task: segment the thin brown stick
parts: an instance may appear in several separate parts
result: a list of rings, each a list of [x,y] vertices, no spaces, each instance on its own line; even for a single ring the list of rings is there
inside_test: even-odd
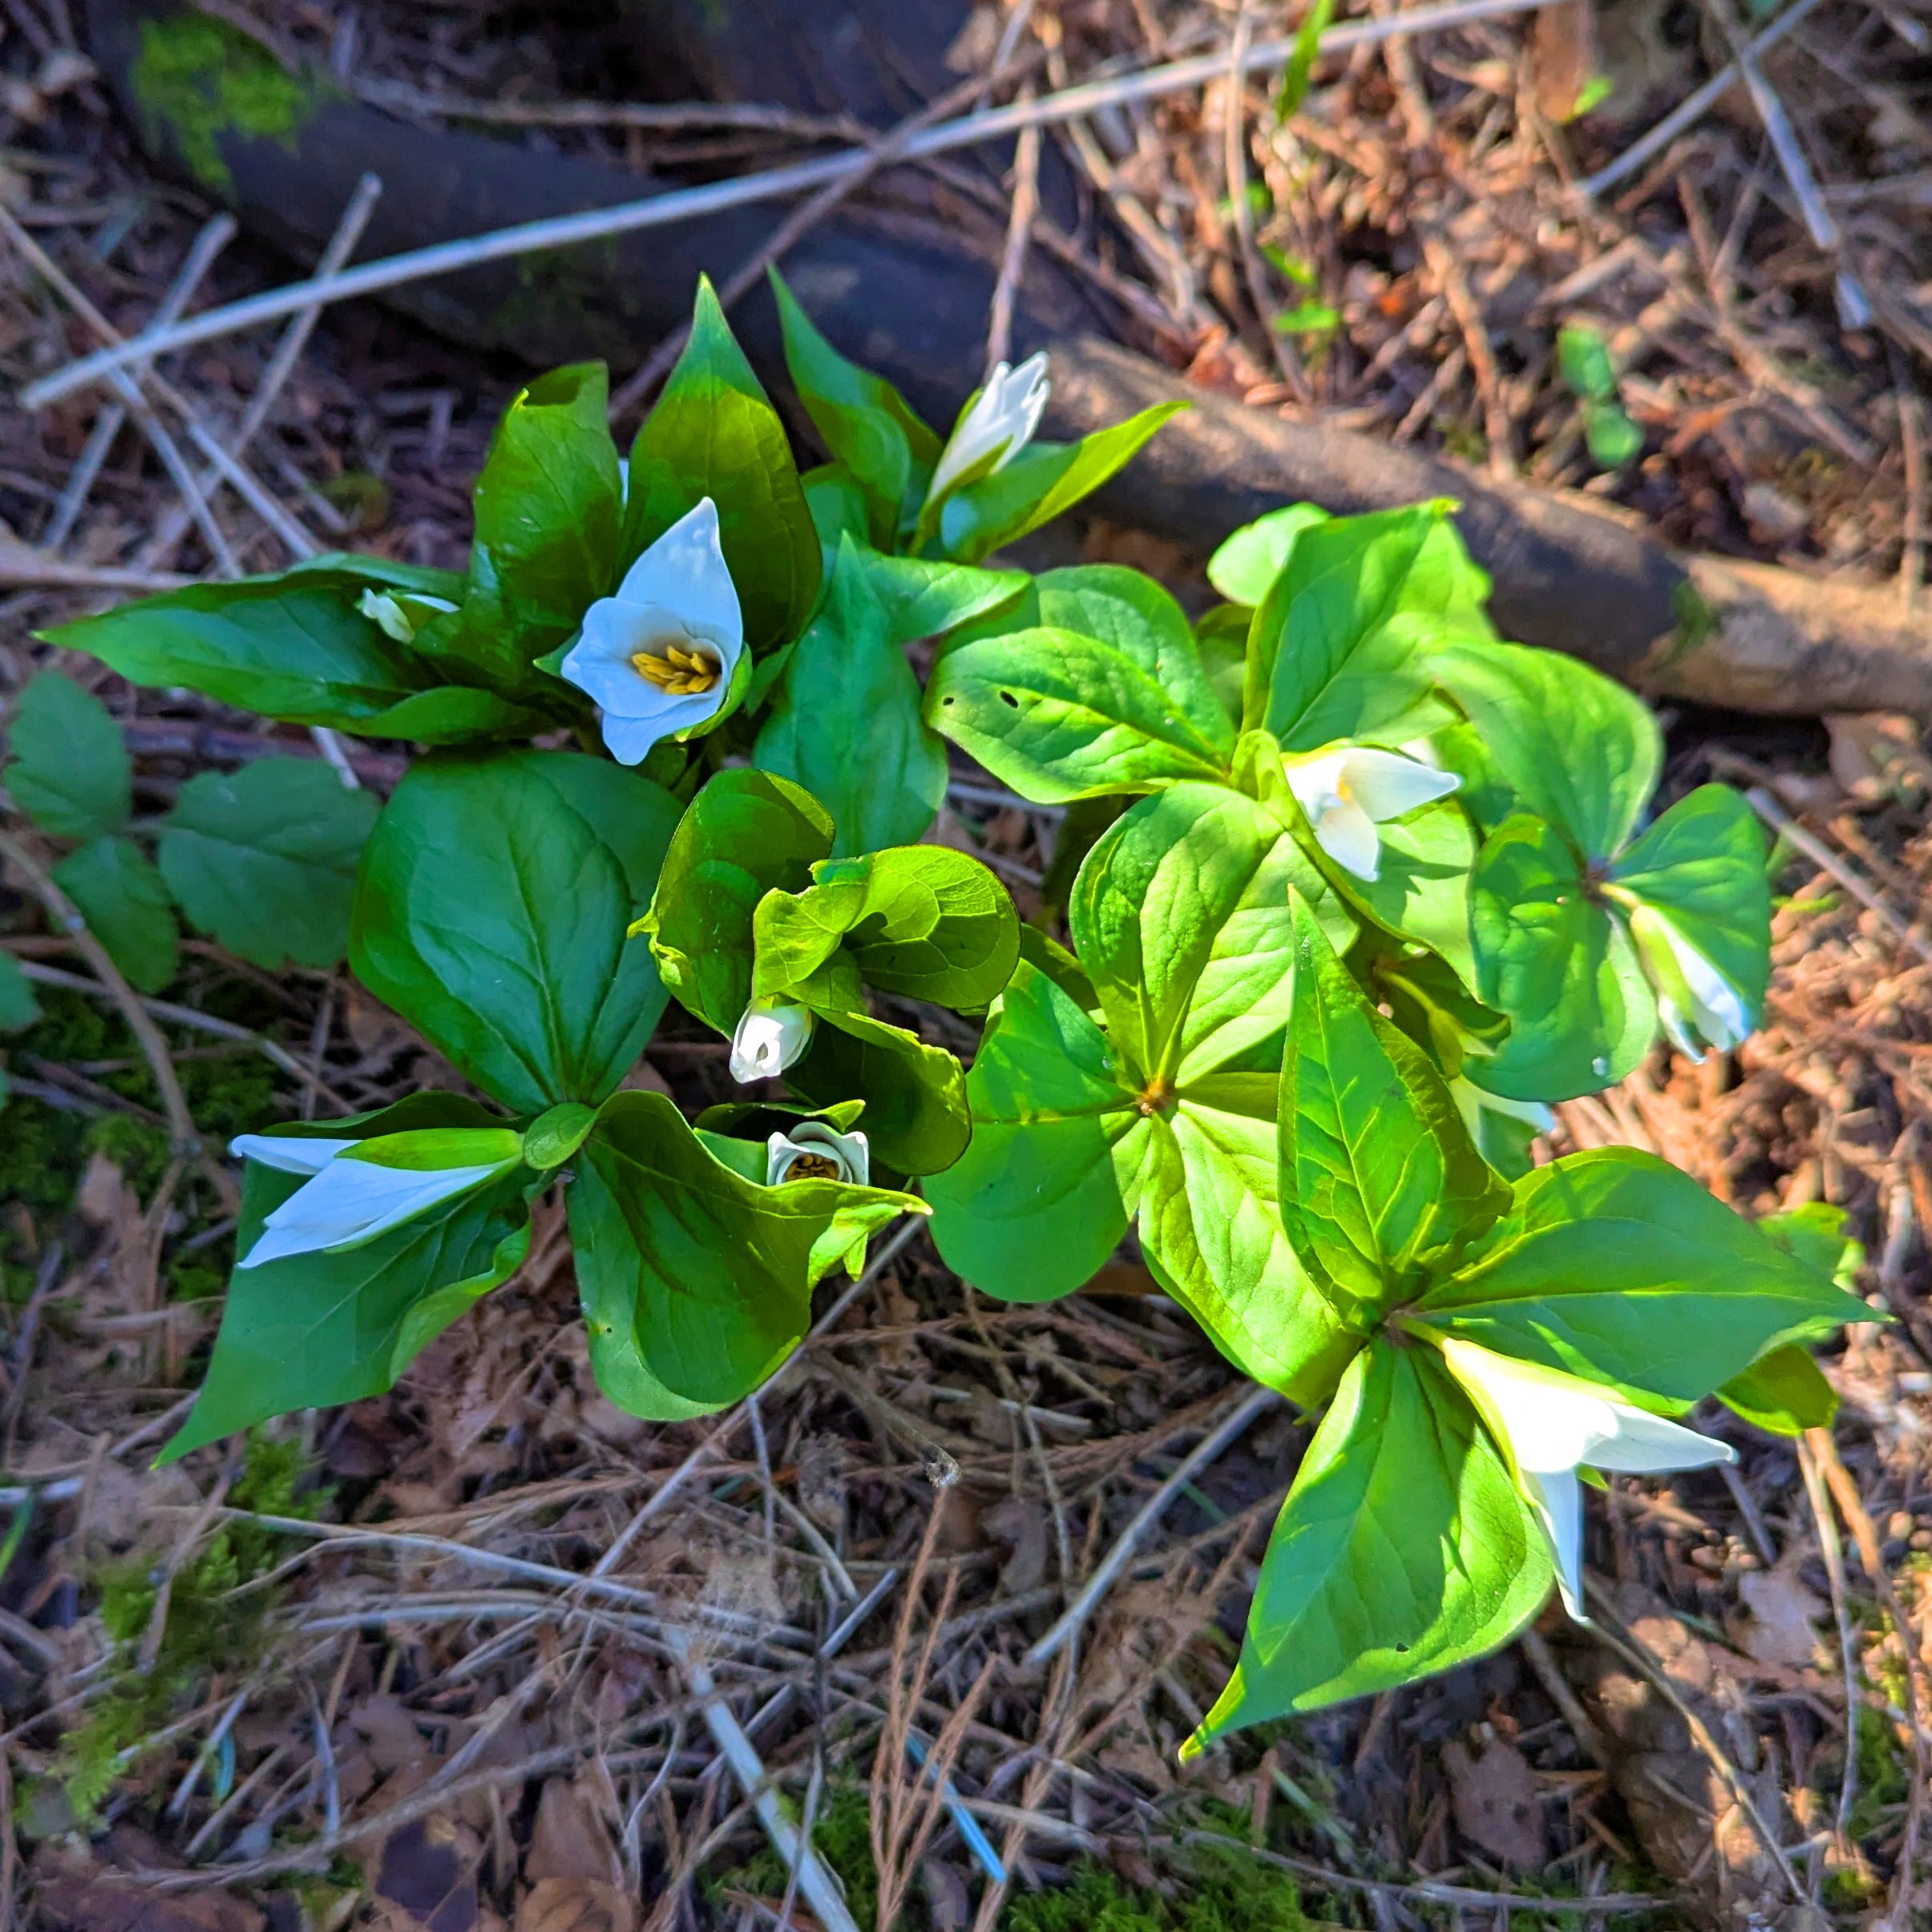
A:
[[[1012,196],[1000,269],[989,313],[986,368],[988,380],[996,366],[1009,360],[1015,300],[1024,273],[1039,204],[1038,184],[1041,135],[1037,124],[1030,124],[1021,131],[1016,145]],[[1032,99],[1031,87],[1021,90],[1021,99]]]
[[[1858,1789],[1859,1758],[1857,1715],[1860,1700],[1859,1667],[1856,1636],[1848,1607],[1843,1553],[1838,1528],[1815,1453],[1808,1438],[1799,1441],[1797,1457],[1823,1559],[1838,1639],[1845,1702],[1845,1751],[1833,1826],[1840,1857],[1851,1856],[1849,1824]]]

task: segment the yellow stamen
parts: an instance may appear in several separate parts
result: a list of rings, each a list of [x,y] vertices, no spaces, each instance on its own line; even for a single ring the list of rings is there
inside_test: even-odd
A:
[[[641,650],[631,657],[632,665],[640,676],[670,696],[707,693],[717,685],[722,673],[721,661],[714,653],[699,647],[667,643],[661,653]]]
[[[825,1156],[814,1154],[805,1154],[795,1157],[782,1177],[787,1182],[816,1178],[838,1180],[842,1171],[837,1163]]]

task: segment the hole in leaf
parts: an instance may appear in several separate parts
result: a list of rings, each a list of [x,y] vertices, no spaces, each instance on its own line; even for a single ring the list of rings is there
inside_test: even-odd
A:
[[[1012,708],[1019,708],[1018,699],[1009,691],[1002,690],[999,694],[1000,700]]]

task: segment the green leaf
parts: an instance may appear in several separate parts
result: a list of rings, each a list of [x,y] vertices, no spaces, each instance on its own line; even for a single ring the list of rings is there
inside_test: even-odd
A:
[[[1275,1148],[1278,1082],[1272,1075],[1210,1073],[1185,1087],[1170,1112],[1156,1111],[1149,1122],[1149,1149],[1139,1186],[1139,1227],[1143,1256],[1157,1279],[1238,1368],[1308,1407],[1327,1399],[1348,1358],[1361,1344],[1299,1265],[1283,1224]]]
[[[1609,873],[1613,892],[1663,910],[1681,934],[1716,968],[1755,1014],[1761,1012],[1769,976],[1771,901],[1764,835],[1747,800],[1728,786],[1714,783],[1699,787],[1669,809],[1628,848]]]
[[[843,357],[815,327],[774,268],[768,272],[779,312],[787,368],[799,398],[833,457],[845,468],[864,496],[872,540],[881,550],[891,548],[901,526],[915,519],[941,451],[941,440],[916,414],[891,383]]]
[[[1830,1428],[1840,1405],[1840,1398],[1806,1350],[1790,1344],[1776,1348],[1716,1390],[1718,1399],[1748,1421],[1772,1433],[1797,1437],[1812,1428]]]
[[[1825,1202],[1811,1202],[1797,1208],[1765,1216],[1753,1223],[1762,1235],[1818,1275],[1826,1277],[1848,1292],[1854,1292],[1865,1258],[1865,1245],[1845,1232],[1849,1217],[1845,1209]]]
[[[780,420],[738,345],[709,280],[701,277],[689,339],[631,451],[623,554],[633,557],[707,495],[717,506],[723,553],[742,604],[746,640],[754,651],[769,650],[799,635],[818,599],[821,568],[819,542]]]
[[[1865,1304],[1773,1243],[1668,1162],[1619,1146],[1566,1156],[1518,1182],[1514,1206],[1453,1278],[1433,1287],[1417,1303],[1417,1314],[1498,1352],[1562,1369],[1632,1394],[1687,1403],[1712,1392],[1779,1344],[1821,1340],[1845,1322],[1871,1319]]]
[[[1029,797],[1049,802],[1225,775],[1235,734],[1178,604],[1150,579],[1118,566],[1089,566],[1046,573],[1037,580],[1026,627],[984,633],[953,645],[936,666],[928,687],[927,717],[992,772]]]
[[[859,1011],[818,1009],[820,1016],[810,1046],[785,1076],[794,1089],[816,1107],[829,1107],[857,1097],[865,1099],[865,1126],[875,1158],[885,1166],[911,1176],[933,1174],[951,1166],[965,1150],[971,1133],[963,1068],[953,1054],[921,1041],[915,1034]]]
[[[1635,461],[1643,452],[1646,439],[1643,430],[1620,404],[1614,401],[1586,402],[1582,411],[1586,443],[1592,460],[1602,470],[1617,470]]]
[[[561,1101],[601,1101],[632,1067],[662,1010],[665,996],[649,949],[626,943],[626,929],[650,898],[678,811],[671,794],[633,771],[580,754],[523,752],[486,759],[426,760],[405,776],[370,838],[358,880],[350,938],[350,961],[362,983],[412,1023],[468,1077],[515,1113],[535,1114]]]
[[[1481,606],[1488,580],[1470,562],[1447,517],[1452,504],[1441,501],[1360,516],[1332,519],[1301,528],[1255,616],[1250,634],[1243,705],[1243,725],[1270,731],[1287,751],[1309,751],[1340,740],[1398,742],[1445,722],[1431,698],[1429,654],[1453,637],[1487,634]]]
[[[15,804],[40,830],[56,838],[83,840],[107,836],[123,828],[131,811],[131,769],[119,727],[99,698],[57,671],[42,669],[30,680],[16,699],[6,733],[9,756],[3,778]]]
[[[916,841],[929,828],[944,798],[948,772],[945,746],[921,718],[920,684],[872,585],[863,552],[842,536],[825,602],[790,656],[775,702],[758,738],[754,757],[760,767],[795,781],[825,804],[835,823],[834,852],[842,856]]]
[[[1021,962],[992,1010],[966,1084],[974,1126],[970,1146],[956,1163],[927,1181],[924,1191],[933,1208],[932,1236],[946,1264],[980,1290],[1007,1300],[1042,1303],[1068,1294],[1090,1279],[1126,1235],[1150,1129],[1121,1085],[1104,1035],[1071,996],[1041,970]]]
[[[666,853],[655,895],[637,929],[646,935],[665,985],[687,1009],[728,1036],[734,1032],[753,995],[754,910],[768,891],[801,892],[810,887],[812,865],[830,855],[832,823],[814,798],[787,779],[758,770],[726,770],[710,778],[680,822]]]
[[[1526,809],[1563,830],[1586,861],[1607,862],[1622,851],[1655,786],[1661,760],[1661,738],[1655,718],[1641,701],[1601,674],[1563,653],[1511,645],[1489,644],[1454,647],[1437,659],[1435,673],[1473,723],[1490,765]]]
[[[1628,1075],[1647,1049],[1656,1029],[1656,1006],[1626,932],[1591,896],[1570,841],[1552,825],[1521,814],[1498,827],[1479,853],[1469,889],[1477,994],[1486,1004],[1510,1016],[1512,1031],[1498,1053],[1473,1071],[1486,1089],[1510,1098],[1552,1101],[1599,1091]]]
[[[1279,1122],[1280,1208],[1285,1230],[1305,1268],[1352,1301],[1377,1309],[1409,1298],[1509,1208],[1510,1192],[1478,1154],[1446,1086],[1425,1054],[1370,1005],[1305,904],[1296,899],[1291,1012],[1282,1070]]]
[[[81,847],[51,868],[51,877],[76,904],[91,930],[133,987],[145,993],[157,993],[172,980],[179,965],[179,933],[168,888],[151,861],[127,837],[117,835],[94,840]]]
[[[1469,886],[1477,844],[1468,816],[1453,798],[1445,798],[1379,825],[1380,853],[1377,879],[1366,882],[1337,866],[1328,873],[1345,899],[1389,932],[1429,948],[1447,962],[1467,985],[1475,983],[1476,969],[1470,936]]]
[[[42,1015],[31,985],[20,964],[11,953],[0,949],[0,1032],[18,1032],[33,1025]]]
[[[1230,534],[1211,556],[1205,569],[1211,586],[1231,604],[1252,609],[1262,603],[1285,565],[1296,538],[1303,531],[1330,520],[1330,513],[1313,503],[1299,503],[1274,510]]]
[[[1285,67],[1275,103],[1277,118],[1285,122],[1297,112],[1306,96],[1320,51],[1320,42],[1332,14],[1332,0],[1312,0],[1298,28],[1290,59]]]
[[[225,774],[205,772],[188,781],[162,824],[156,852],[161,875],[189,921],[230,951],[273,972],[293,964],[323,970],[339,963],[346,948],[358,860],[378,814],[378,802],[368,791],[345,788],[334,770],[320,759],[271,757]]]
[[[1307,1453],[1265,1554],[1237,1671],[1186,1752],[1194,1753],[1226,1732],[1407,1683],[1492,1651],[1527,1623],[1547,1595],[1553,1573],[1546,1540],[1521,1500],[1502,1458],[1431,1351],[1383,1340],[1356,1357]]]
[[[1558,370],[1564,383],[1581,399],[1591,402],[1613,401],[1617,394],[1617,381],[1604,337],[1599,329],[1584,325],[1566,325],[1558,329],[1557,341]]]
[[[956,490],[946,499],[939,519],[942,547],[947,556],[972,564],[1049,523],[1106,482],[1130,461],[1168,418],[1189,406],[1183,402],[1154,405],[1122,422],[1067,445],[1034,442],[992,474]]]
[[[1082,867],[1068,911],[1077,952],[1098,992],[1124,1082],[1182,1088],[1277,1032],[1287,1021],[1291,996],[1287,971],[1293,942],[1288,888],[1299,890],[1344,946],[1352,936],[1354,925],[1281,822],[1254,801],[1223,787],[1183,783],[1140,802],[1097,842]]]
[[[849,960],[861,980],[881,991],[961,1009],[984,1008],[1007,984],[1018,954],[1017,918],[1010,898],[987,867],[968,855],[939,847],[907,846],[814,865],[812,885],[802,893],[769,892],[758,903],[753,918],[756,952],[753,997],[764,1002],[796,997],[814,1004],[812,980],[837,954]]]
[[[626,1092],[608,1102],[581,1150],[568,1211],[595,1373],[609,1399],[650,1419],[674,1420],[726,1405],[757,1388],[792,1351],[810,1324],[811,1288],[865,1235],[924,1205],[911,1195],[814,1178],[769,1189],[747,1179],[710,1154],[665,1096]]]
[[[348,1250],[294,1255],[233,1271],[209,1368],[189,1419],[163,1451],[163,1463],[276,1414],[351,1401],[387,1391],[426,1344],[521,1265],[530,1238],[523,1176],[516,1174],[451,1198],[372,1241]],[[500,1127],[499,1117],[455,1096],[425,1094],[350,1121],[306,1123],[296,1137],[362,1138],[440,1126]],[[236,1251],[245,1255],[259,1237],[265,1216],[293,1194],[306,1177],[248,1162]]]
[[[620,464],[608,424],[608,381],[604,364],[584,363],[556,370],[521,390],[499,422],[474,491],[475,539],[470,564],[470,588],[487,622],[467,632],[489,653],[483,661],[514,678],[575,630],[590,603],[609,593],[615,582],[622,511]]]
[[[936,559],[895,556],[866,550],[862,557],[870,587],[883,611],[886,630],[895,645],[943,637],[964,624],[982,621],[1015,605],[1035,582],[1025,571],[990,569]]]
[[[1243,606],[1229,604],[1215,606],[1199,619],[1194,627],[1195,641],[1204,671],[1231,726],[1239,728],[1246,669],[1247,643],[1252,612]]]

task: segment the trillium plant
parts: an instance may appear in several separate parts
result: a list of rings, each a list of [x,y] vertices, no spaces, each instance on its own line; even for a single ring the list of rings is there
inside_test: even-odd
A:
[[[1190,1749],[1233,1728],[1405,1683],[1504,1643],[1556,1588],[1584,1615],[1582,1486],[1615,1472],[1695,1469],[1731,1456],[1709,1417],[1790,1433],[1829,1421],[1832,1392],[1805,1348],[1871,1311],[1843,1285],[1851,1249],[1828,1210],[1752,1224],[1667,1163],[1627,1148],[1547,1157],[1551,1105],[1622,1080],[1665,1033],[1687,1053],[1736,1045],[1764,1000],[1771,908],[1766,850],[1744,802],[1708,784],[1655,811],[1661,741],[1641,701],[1570,658],[1499,641],[1446,501],[1352,518],[1293,504],[1232,534],[1207,566],[1219,601],[1193,614],[1144,574],[1097,564],[1032,573],[990,560],[1107,480],[1160,426],[1157,410],[1071,444],[1045,440],[1046,361],[1000,366],[942,436],[888,384],[838,354],[774,277],[791,382],[828,460],[806,471],[706,286],[681,361],[622,462],[599,366],[560,370],[516,397],[476,483],[475,546],[461,573],[351,555],[149,598],[53,634],[138,685],[190,689],[277,720],[411,743],[419,754],[380,812],[356,808],[343,926],[297,958],[349,967],[446,1059],[465,1086],[341,1121],[267,1124],[234,1144],[245,1170],[235,1273],[199,1399],[170,1456],[280,1413],[371,1395],[522,1263],[537,1201],[561,1199],[596,1376],[609,1399],[645,1419],[685,1420],[755,1391],[801,1341],[817,1284],[899,1215],[927,1214],[940,1255],[979,1291],[1031,1303],[1080,1291],[1125,1242],[1235,1367],[1306,1409],[1316,1428],[1264,1558],[1239,1667]],[[1029,926],[980,859],[928,838],[960,754],[1026,800],[1061,806],[1065,900]],[[9,786],[52,835],[127,844],[119,796],[75,805],[46,783],[69,698],[23,703]],[[630,1078],[670,1000],[715,1037],[739,1095],[695,1117]]]

